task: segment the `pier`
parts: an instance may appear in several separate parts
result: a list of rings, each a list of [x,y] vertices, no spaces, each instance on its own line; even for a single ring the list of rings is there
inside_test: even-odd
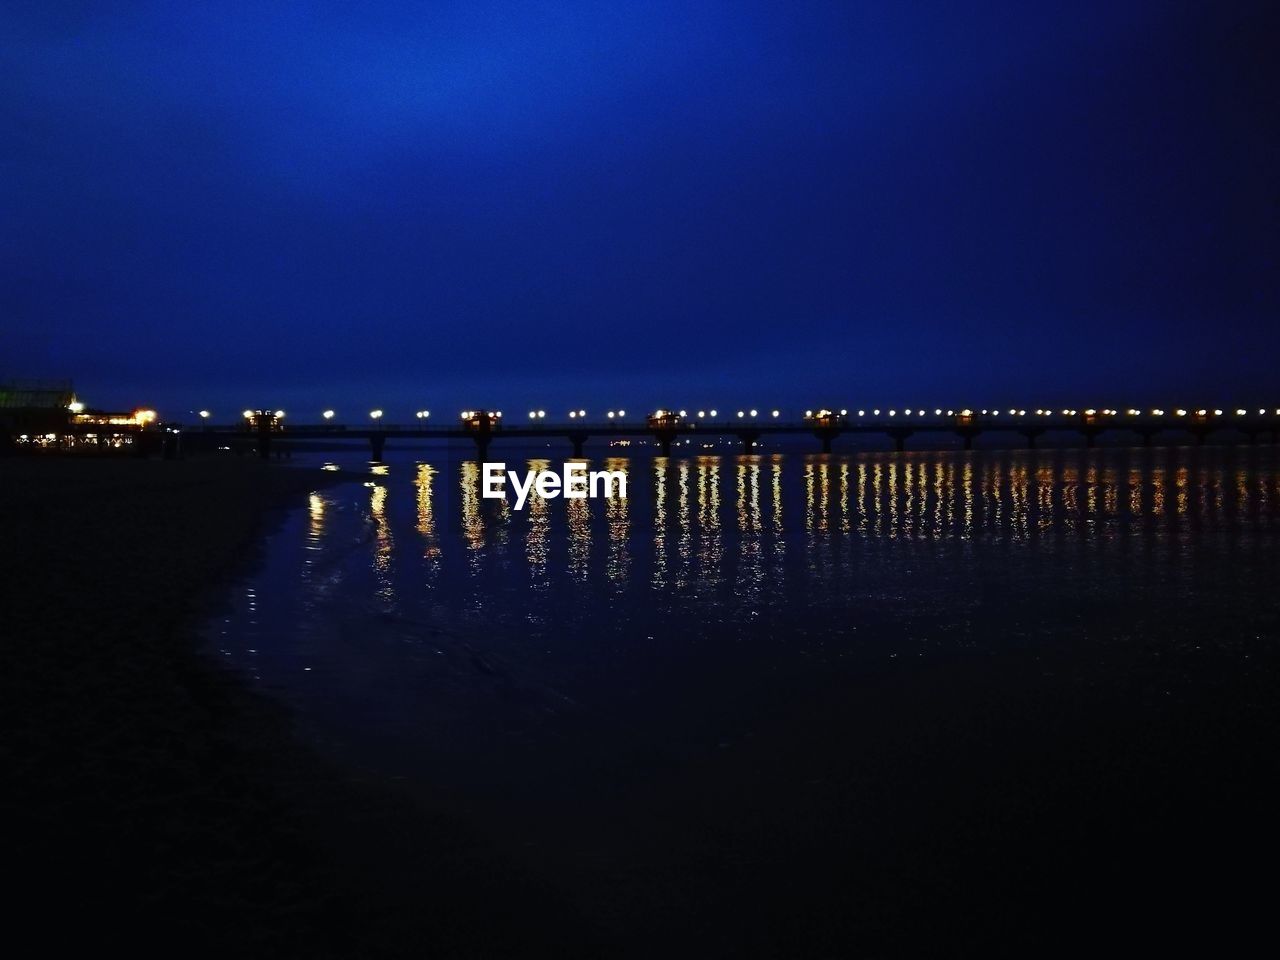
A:
[[[1280,409],[1076,409],[1054,410],[893,409],[857,410],[808,409],[801,417],[783,418],[780,411],[744,411],[728,415],[660,409],[639,417],[613,412],[594,421],[574,410],[566,419],[548,422],[543,411],[533,411],[527,420],[508,418],[499,411],[467,410],[454,422],[432,423],[420,411],[414,424],[383,423],[382,411],[374,411],[367,423],[334,423],[332,416],[313,423],[294,423],[281,411],[246,411],[238,422],[222,424],[203,423],[186,429],[219,439],[252,443],[261,457],[267,458],[285,440],[366,440],[374,460],[381,460],[388,440],[471,440],[481,461],[487,457],[492,443],[503,440],[560,440],[575,457],[583,456],[590,442],[629,439],[656,445],[663,456],[670,456],[682,440],[737,439],[746,453],[767,438],[783,436],[812,436],[819,451],[829,454],[841,436],[883,436],[897,450],[938,448],[941,440],[958,438],[967,450],[983,435],[1007,435],[1032,450],[1049,433],[1074,434],[1085,447],[1094,446],[1102,435],[1129,436],[1135,445],[1151,446],[1162,435],[1171,443],[1203,444],[1216,432],[1232,434],[1248,443],[1275,442],[1280,434]]]

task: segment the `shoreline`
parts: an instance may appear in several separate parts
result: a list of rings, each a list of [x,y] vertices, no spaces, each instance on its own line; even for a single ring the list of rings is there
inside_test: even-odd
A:
[[[8,780],[0,810],[22,889],[14,913],[40,916],[54,904],[72,904],[78,922],[44,936],[69,945],[121,937],[143,953],[198,938],[203,946],[246,953],[395,956],[431,950],[449,955],[513,955],[584,931],[518,876],[484,843],[483,830],[322,760],[296,736],[291,711],[208,654],[199,631],[237,576],[257,562],[266,539],[309,490],[363,479],[364,475],[242,460],[74,460],[8,459],[0,463],[0,524],[7,533],[2,572],[13,596],[0,653],[0,758]]]

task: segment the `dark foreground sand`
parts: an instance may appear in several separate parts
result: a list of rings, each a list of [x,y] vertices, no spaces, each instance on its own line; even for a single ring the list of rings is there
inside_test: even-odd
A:
[[[556,948],[565,935],[586,952],[592,936],[579,919],[565,916],[489,854],[481,837],[324,766],[290,737],[288,717],[221,671],[200,652],[196,625],[210,612],[225,578],[252,560],[252,545],[277,506],[299,503],[306,490],[344,479],[321,471],[232,459],[184,461],[0,459],[0,521],[5,607],[0,635],[0,813],[10,894],[5,909],[11,938],[25,924],[43,947],[116,943],[140,954],[223,951],[231,955],[519,955]]]

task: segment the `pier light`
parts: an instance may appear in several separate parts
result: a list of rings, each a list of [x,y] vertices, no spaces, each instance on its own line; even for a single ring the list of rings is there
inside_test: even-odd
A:
[[[274,415],[278,419],[283,419],[285,416],[285,411],[281,410],[277,410]]]
[[[1224,412],[1220,409],[1215,409],[1214,411],[1214,415],[1217,416],[1221,416]]]
[[[528,414],[529,419],[536,419],[536,411],[530,410]]]
[[[545,410],[539,410],[537,413],[538,418],[541,419],[545,418]]]
[[[586,412],[583,408],[578,410],[578,415],[580,418],[584,418],[586,416]]]
[[[384,412],[380,409],[374,409],[369,413],[370,418],[376,420],[382,418]]]
[[[1043,415],[1043,410],[1042,408],[1038,408],[1035,412],[1036,415]]]
[[[1182,417],[1187,415],[1186,409],[1177,409],[1175,412],[1177,416]]]
[[[880,414],[880,410],[878,409],[874,409],[873,411],[873,415],[878,417]]]
[[[1014,416],[1012,415],[1016,415],[1016,411],[1012,409],[1010,410],[1009,411],[1009,415]]]
[[[712,409],[709,414],[713,418],[717,416],[717,411],[714,409]]]
[[[1087,416],[1094,416],[1097,412],[1094,408],[1089,408],[1084,411]]]
[[[211,416],[210,411],[206,410],[202,410],[197,413],[203,419],[207,419]]]
[[[1237,416],[1245,416],[1247,412],[1243,409],[1237,409],[1235,412]]]
[[[322,415],[325,420],[331,420],[335,415],[335,411],[330,409],[323,411]]]
[[[861,418],[865,416],[865,411],[863,410],[859,410],[857,414],[859,418]]]
[[[739,418],[743,418],[746,416],[745,415],[744,411],[740,410],[737,413],[737,417]]]
[[[1264,408],[1259,410],[1259,415],[1265,415],[1266,412]]]
[[[842,408],[840,412],[841,417],[842,416],[847,416],[848,412],[847,409]]]
[[[615,418],[615,412],[613,411],[608,411],[607,416],[610,420],[611,419]]]
[[[254,416],[254,412],[251,410],[243,410],[243,417],[246,419],[252,419]]]
[[[750,409],[750,416],[754,418],[758,415],[758,413],[756,409],[752,409],[751,411]]]
[[[1152,415],[1157,416],[1164,416],[1164,409],[1152,409]]]
[[[1018,412],[1018,416],[1021,417],[1025,417],[1026,415],[1026,410],[1019,410]]]
[[[896,415],[896,410],[890,410],[889,412],[889,416],[891,417],[895,417]]]
[[[569,414],[569,418],[572,419],[576,419],[577,415],[576,411],[570,411]]]
[[[1063,409],[1061,414],[1069,416],[1072,412],[1068,409]]]
[[[687,416],[687,412],[683,409],[679,411],[679,416],[683,418]]]
[[[813,414],[813,410],[806,410],[805,415],[806,418],[810,418]]]
[[[774,418],[778,418],[780,415],[780,411],[775,409],[771,412],[771,416]]]
[[[941,416],[942,412],[941,408],[937,408],[936,410],[935,408],[935,416]]]
[[[705,418],[706,414],[705,411],[699,411],[698,413],[698,417],[701,418]]]
[[[954,416],[954,412],[952,409],[948,409],[947,412],[947,416]]]
[[[996,418],[999,414],[999,410],[992,410],[991,412],[991,416]]]

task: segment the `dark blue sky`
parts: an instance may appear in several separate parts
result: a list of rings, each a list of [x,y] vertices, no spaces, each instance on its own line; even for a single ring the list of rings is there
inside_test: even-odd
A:
[[[1280,348],[1280,147],[1276,31],[1263,3],[587,3],[60,3],[4,4],[0,96],[0,376],[73,376],[84,398],[104,405],[156,404],[167,414],[268,404],[296,413],[385,407],[395,420],[422,406],[453,417],[461,407],[762,406],[1260,402],[1280,403],[1274,367]]]

